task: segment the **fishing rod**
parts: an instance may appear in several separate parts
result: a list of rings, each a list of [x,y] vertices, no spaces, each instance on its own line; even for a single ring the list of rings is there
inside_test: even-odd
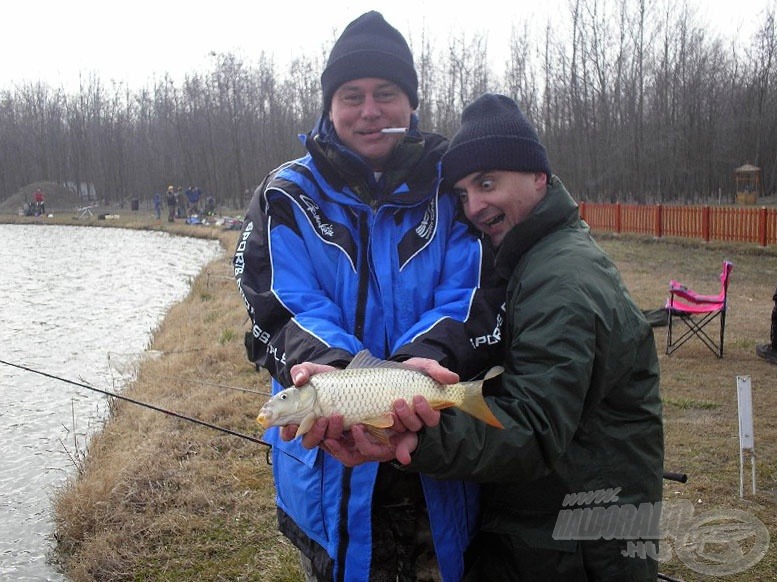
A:
[[[144,402],[110,391],[97,388],[84,383],[71,380],[22,365],[10,362],[0,359],[1,364],[67,383],[72,385],[90,390],[112,397],[132,403],[158,412],[200,425],[265,446],[271,447],[271,444],[253,436],[223,427],[192,417],[188,416],[148,403]]]

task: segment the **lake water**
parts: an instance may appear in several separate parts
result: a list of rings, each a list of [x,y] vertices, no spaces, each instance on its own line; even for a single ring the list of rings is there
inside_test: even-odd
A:
[[[0,360],[105,390],[120,390],[132,373],[132,361],[139,359],[167,310],[188,295],[192,278],[221,253],[220,243],[159,233],[109,228],[0,224]],[[19,581],[65,580],[48,561],[52,545],[51,499],[55,491],[75,472],[72,457],[83,454],[89,435],[99,428],[107,413],[107,397],[95,392],[0,363],[0,579]]]

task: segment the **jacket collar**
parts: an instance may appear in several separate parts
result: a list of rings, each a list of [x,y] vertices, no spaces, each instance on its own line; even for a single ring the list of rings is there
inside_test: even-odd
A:
[[[330,185],[338,191],[348,187],[365,202],[374,205],[393,195],[397,191],[409,191],[407,196],[400,195],[392,198],[396,201],[408,198],[410,202],[414,201],[413,192],[421,185],[424,197],[428,195],[428,184],[436,179],[438,163],[448,141],[436,134],[423,133],[418,129],[418,117],[413,113],[408,133],[395,149],[379,180],[366,161],[340,141],[328,116],[321,116],[311,132],[299,136],[321,173]],[[407,182],[407,189],[399,188]]]

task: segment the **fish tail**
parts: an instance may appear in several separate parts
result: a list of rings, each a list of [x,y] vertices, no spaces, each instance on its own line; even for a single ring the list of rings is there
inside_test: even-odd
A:
[[[490,409],[482,394],[482,389],[483,383],[487,380],[497,376],[503,372],[503,368],[497,366],[493,368],[488,372],[483,380],[468,382],[463,382],[464,392],[463,400],[459,408],[463,411],[484,422],[490,425],[501,429],[503,426]]]

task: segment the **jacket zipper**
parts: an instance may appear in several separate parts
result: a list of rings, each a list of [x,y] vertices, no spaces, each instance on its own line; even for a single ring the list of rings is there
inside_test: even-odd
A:
[[[368,287],[370,278],[369,267],[369,230],[367,222],[363,217],[359,217],[360,257],[358,271],[359,280],[356,311],[354,335],[363,343],[366,312]],[[344,466],[342,478],[342,488],[343,494],[340,507],[340,536],[337,559],[338,565],[336,578],[340,581],[344,580],[347,550],[349,543],[348,521],[349,521],[348,507],[351,495],[350,481],[352,474],[352,468]]]

